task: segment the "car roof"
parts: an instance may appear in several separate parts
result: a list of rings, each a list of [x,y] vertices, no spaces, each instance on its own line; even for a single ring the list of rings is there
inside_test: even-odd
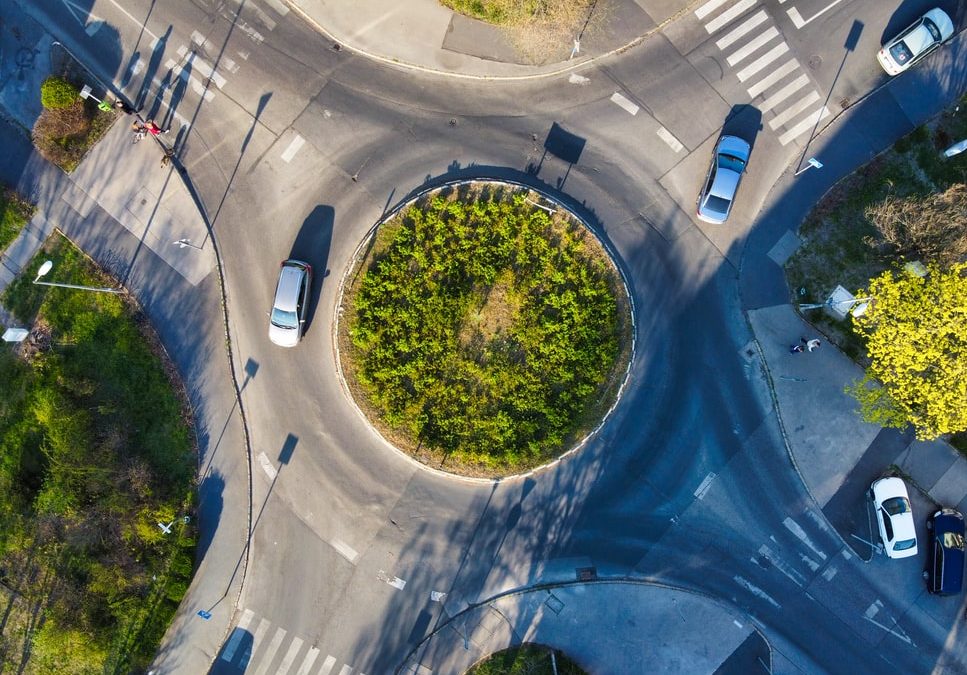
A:
[[[876,480],[873,485],[873,490],[877,500],[881,502],[885,499],[896,496],[903,496],[909,499],[905,484],[900,478],[894,477],[890,477]]]
[[[715,179],[709,193],[711,194],[730,201],[734,198],[741,175],[740,173],[720,167],[716,172]]]
[[[738,137],[729,135],[725,135],[720,138],[717,151],[722,154],[728,154],[737,157],[747,162],[750,155],[751,147],[748,142]]]
[[[942,39],[945,40],[951,36],[954,31],[954,27],[949,15],[939,8],[933,8],[923,15],[932,20],[937,26],[941,34]]]
[[[905,36],[902,40],[910,50],[915,57],[920,54],[935,42],[934,38],[926,27],[921,23]]]
[[[305,268],[301,266],[291,265],[287,262],[282,265],[278,284],[276,294],[274,306],[285,311],[295,311],[298,303],[301,281],[306,273]]]

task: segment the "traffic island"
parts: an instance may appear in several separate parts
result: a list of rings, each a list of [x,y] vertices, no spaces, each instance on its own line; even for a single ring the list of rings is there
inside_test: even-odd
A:
[[[344,281],[336,320],[340,367],[354,401],[383,437],[408,455],[433,468],[472,477],[491,478],[523,473],[552,461],[582,443],[611,411],[628,373],[632,352],[632,307],[624,280],[606,249],[583,222],[566,208],[527,188],[507,183],[477,181],[447,186],[419,195],[378,224],[361,247]]]

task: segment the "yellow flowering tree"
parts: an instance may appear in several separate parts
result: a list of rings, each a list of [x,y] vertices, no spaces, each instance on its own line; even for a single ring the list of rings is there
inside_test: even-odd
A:
[[[846,389],[859,401],[864,420],[885,426],[900,428],[912,424],[919,439],[929,440],[944,434],[967,430],[967,264],[956,264],[944,270],[931,265],[923,278],[907,272],[886,272],[871,281],[868,292],[860,292],[873,298],[868,312],[854,319],[855,328],[866,340],[871,363],[864,378]]]

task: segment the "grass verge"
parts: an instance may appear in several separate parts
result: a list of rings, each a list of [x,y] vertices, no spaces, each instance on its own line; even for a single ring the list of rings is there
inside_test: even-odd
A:
[[[586,671],[579,667],[575,662],[560,651],[539,644],[528,643],[515,647],[492,654],[470,668],[465,675],[556,675],[587,675]]]
[[[0,188],[0,254],[4,251],[16,238],[32,217],[34,212],[34,206],[22,198],[14,190],[7,188]]]

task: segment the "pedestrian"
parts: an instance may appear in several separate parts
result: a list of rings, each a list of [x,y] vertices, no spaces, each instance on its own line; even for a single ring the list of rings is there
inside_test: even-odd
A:
[[[811,352],[816,349],[817,349],[821,346],[821,342],[818,338],[814,338],[807,341],[806,346],[809,352]]]
[[[145,126],[148,132],[155,136],[162,134],[168,133],[169,129],[162,130],[153,120],[150,119],[146,121]]]
[[[114,103],[114,107],[116,111],[129,115],[133,114],[135,112],[133,108],[127,105],[124,101],[120,99],[116,99]]]
[[[802,353],[804,350],[802,345],[798,344],[793,344],[795,345],[790,346],[789,351],[793,354],[798,353]]]
[[[133,142],[136,143],[143,139],[146,135],[147,129],[143,124],[138,121],[134,121],[131,126],[131,129],[134,135]]]

